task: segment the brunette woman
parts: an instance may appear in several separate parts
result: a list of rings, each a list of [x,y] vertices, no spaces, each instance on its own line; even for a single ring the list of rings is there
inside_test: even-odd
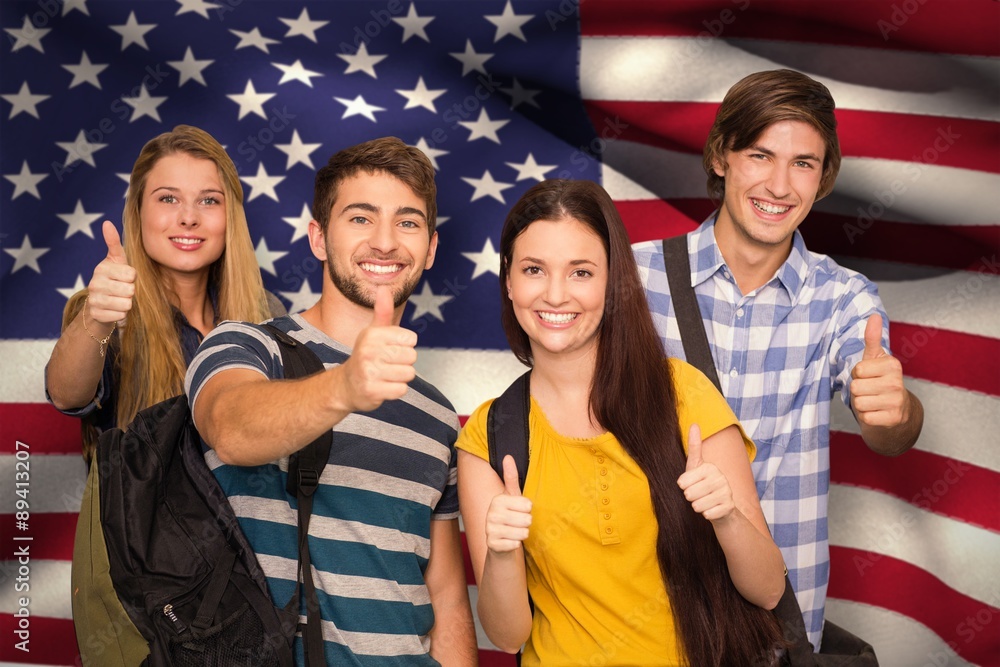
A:
[[[474,412],[457,441],[460,503],[477,583],[479,619],[492,642],[510,653],[523,649],[522,665],[770,665],[781,635],[771,613],[784,589],[783,561],[763,519],[749,465],[756,451],[723,398],[700,372],[682,361],[665,359],[651,319],[625,229],[609,195],[598,185],[584,181],[549,180],[530,189],[508,214],[500,239],[502,322],[514,355],[531,368],[530,463],[522,496],[512,458],[505,459],[503,480],[489,467],[486,436],[488,402]]]

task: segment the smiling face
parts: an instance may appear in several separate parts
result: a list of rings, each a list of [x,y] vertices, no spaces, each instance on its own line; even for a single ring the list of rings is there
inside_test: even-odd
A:
[[[402,181],[384,172],[372,174],[362,172],[342,181],[339,185],[324,238],[317,222],[310,226],[310,236],[315,256],[327,262],[328,275],[334,287],[352,303],[368,308],[373,308],[376,287],[383,284],[391,286],[396,307],[404,304],[415,288],[423,271],[432,266],[437,246],[437,233],[429,236],[425,201]]]
[[[603,317],[608,277],[607,253],[600,237],[586,225],[573,218],[555,220],[538,220],[531,223],[514,241],[511,263],[506,284],[516,318],[530,341],[532,356],[536,363],[547,355],[596,354],[599,327]]]
[[[742,151],[725,153],[725,164],[715,164],[714,172],[725,179],[725,195],[716,226],[716,237],[722,246],[739,246],[749,245],[787,255],[791,246],[791,235],[807,215],[815,201],[822,174],[825,145],[821,136],[811,125],[798,121],[780,121],[769,126],[751,146]]]
[[[209,267],[222,256],[225,249],[226,215],[226,198],[216,165],[210,160],[196,158],[184,153],[174,153],[158,160],[147,176],[139,210],[144,250],[165,271],[180,274],[194,274],[208,271]]]

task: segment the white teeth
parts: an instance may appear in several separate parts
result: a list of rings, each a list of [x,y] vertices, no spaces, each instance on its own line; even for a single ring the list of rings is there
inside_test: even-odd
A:
[[[362,269],[374,273],[384,274],[393,273],[401,269],[401,265],[390,265],[386,266],[367,263],[361,263],[360,265]]]
[[[544,321],[549,323],[560,324],[567,323],[576,318],[577,314],[575,313],[561,313],[559,314],[539,311],[539,317]]]
[[[788,206],[778,206],[755,200],[751,200],[755,207],[763,212],[771,214],[781,214],[787,211],[792,207]]]
[[[171,238],[171,241],[184,245],[196,245],[201,243],[202,241],[201,239],[183,238]]]

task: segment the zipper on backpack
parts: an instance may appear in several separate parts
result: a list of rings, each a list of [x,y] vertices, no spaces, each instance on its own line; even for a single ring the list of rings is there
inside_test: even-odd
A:
[[[177,633],[182,634],[188,629],[174,612],[172,604],[169,603],[164,606],[163,611],[164,615],[171,621]]]

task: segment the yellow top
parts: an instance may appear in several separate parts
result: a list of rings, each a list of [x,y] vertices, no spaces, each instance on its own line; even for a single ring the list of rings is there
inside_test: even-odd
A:
[[[532,525],[525,543],[528,589],[535,606],[531,633],[522,653],[522,665],[681,665],[666,589],[659,569],[655,548],[657,529],[646,476],[610,432],[587,439],[564,437],[554,430],[533,398],[530,411],[530,463],[523,494],[532,500]],[[704,439],[738,422],[728,404],[701,372],[681,360],[669,359],[678,395],[678,417],[685,449],[690,425],[698,423]],[[455,446],[488,461],[487,425],[488,400],[471,415]],[[743,434],[750,461],[756,452],[753,442]]]

